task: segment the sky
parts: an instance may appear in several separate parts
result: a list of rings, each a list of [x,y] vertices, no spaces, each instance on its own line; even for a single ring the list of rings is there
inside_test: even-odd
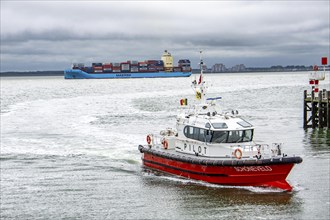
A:
[[[308,0],[236,1],[125,1],[110,1],[48,0],[40,1],[18,0],[1,0],[1,72],[10,71],[62,70],[70,67],[72,63],[83,63],[87,66],[94,62],[120,62],[130,60],[143,61],[149,59],[159,59],[165,49],[173,55],[175,63],[180,59],[191,59],[193,69],[197,68],[199,60],[199,51],[202,50],[204,61],[209,68],[216,63],[224,63],[228,68],[240,63],[248,67],[267,67],[275,65],[321,65],[321,57],[327,56],[329,61],[330,41],[330,0]]]

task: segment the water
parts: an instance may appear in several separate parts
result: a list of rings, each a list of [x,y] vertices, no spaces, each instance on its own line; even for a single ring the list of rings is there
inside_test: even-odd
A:
[[[330,197],[329,193],[330,153],[330,130],[303,130],[302,125],[303,90],[309,88],[307,73],[260,73],[256,74],[227,74],[207,75],[207,79],[213,86],[209,88],[209,96],[222,96],[221,104],[224,110],[236,109],[256,127],[255,140],[263,143],[282,142],[287,153],[303,156],[304,162],[296,165],[287,179],[295,189],[290,193],[257,187],[233,187],[214,185],[151,172],[142,167],[138,145],[147,143],[145,139],[148,133],[157,133],[164,128],[174,126],[177,107],[181,98],[193,99],[193,94],[189,84],[195,76],[188,78],[153,79],[83,80],[65,80],[60,77],[1,78],[1,219],[226,219],[329,219]],[[320,87],[330,89],[326,82],[321,82]]]

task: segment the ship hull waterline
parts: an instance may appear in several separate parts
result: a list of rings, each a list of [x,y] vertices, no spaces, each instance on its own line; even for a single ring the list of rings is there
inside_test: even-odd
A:
[[[87,73],[81,70],[75,69],[71,70],[65,70],[64,73],[64,78],[67,79],[105,79],[126,78],[158,78],[179,77],[188,77],[193,73],[189,72],[167,72],[163,71],[157,72],[131,72],[123,73],[125,72],[113,73]]]
[[[292,192],[292,187],[286,180],[287,177],[294,165],[294,163],[301,163],[300,158],[297,162],[285,163],[274,163],[258,165],[259,164],[215,165],[211,163],[208,165],[195,163],[191,163],[178,160],[176,157],[165,156],[165,157],[157,155],[147,152],[143,152],[142,159],[144,166],[150,168],[190,179],[198,180],[214,184],[238,186],[254,186],[278,188],[284,191]]]

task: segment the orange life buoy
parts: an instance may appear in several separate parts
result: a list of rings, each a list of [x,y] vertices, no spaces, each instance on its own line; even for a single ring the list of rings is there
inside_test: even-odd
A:
[[[242,157],[242,151],[238,148],[234,151],[234,155],[237,159],[241,159]]]
[[[150,135],[147,135],[146,140],[148,144],[149,145],[150,145],[152,140]]]
[[[163,140],[162,142],[164,149],[168,149],[168,141],[167,140]]]

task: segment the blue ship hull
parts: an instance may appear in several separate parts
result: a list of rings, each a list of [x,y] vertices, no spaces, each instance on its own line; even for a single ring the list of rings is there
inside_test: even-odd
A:
[[[67,79],[102,79],[123,78],[154,78],[175,77],[189,77],[191,74],[191,72],[167,72],[163,71],[157,72],[136,72],[120,73],[122,72],[116,73],[87,73],[81,70],[77,69],[70,69],[64,71],[64,78]]]

